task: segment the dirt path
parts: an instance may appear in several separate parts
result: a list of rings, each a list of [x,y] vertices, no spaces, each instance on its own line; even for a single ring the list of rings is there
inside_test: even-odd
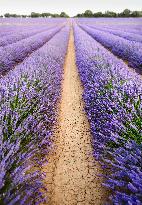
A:
[[[101,182],[102,182],[100,178],[95,175],[103,173],[98,163],[94,161],[92,154],[91,137],[89,131],[89,125],[86,117],[84,112],[83,112],[82,89],[79,77],[75,63],[75,55],[74,44],[73,31],[71,30],[67,54],[64,69],[64,78],[62,86],[62,96],[60,108],[59,119],[59,124],[58,133],[56,137],[56,147],[55,152],[50,155],[49,163],[45,168],[48,172],[46,178],[49,200],[48,205],[90,205],[88,204],[97,205],[103,205],[105,200],[105,191],[103,187],[102,189]]]

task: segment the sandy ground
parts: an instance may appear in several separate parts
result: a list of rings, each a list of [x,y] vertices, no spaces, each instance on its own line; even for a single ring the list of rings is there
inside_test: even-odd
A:
[[[75,63],[75,55],[74,44],[73,31],[71,30],[67,54],[64,67],[64,79],[62,85],[62,95],[60,107],[59,117],[58,124],[59,124],[58,131],[55,138],[55,149],[50,155],[48,165],[44,169],[47,173],[45,181],[46,185],[48,189],[48,205],[103,205],[106,200],[106,190],[101,186],[102,179],[96,175],[103,173],[100,166],[94,159],[92,155],[93,150],[91,144],[91,138],[89,130],[89,124],[87,120],[86,116],[83,110],[84,104],[82,100],[82,89],[81,84]]]

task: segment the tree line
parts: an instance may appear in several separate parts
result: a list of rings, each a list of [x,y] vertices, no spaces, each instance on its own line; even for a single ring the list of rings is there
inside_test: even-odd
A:
[[[142,11],[132,11],[128,9],[125,9],[125,10],[119,13],[118,13],[111,11],[107,11],[103,13],[102,12],[98,12],[94,13],[90,10],[86,10],[84,13],[78,14],[74,17],[142,17]]]
[[[132,11],[128,9],[125,9],[125,10],[119,13],[118,13],[111,11],[107,11],[103,13],[104,12],[98,12],[94,13],[90,10],[86,10],[84,13],[78,14],[75,16],[73,17],[79,17],[77,18],[84,17],[116,17],[114,18],[119,17],[142,17],[142,11]],[[0,16],[1,17],[7,17],[5,18],[14,17],[20,17],[24,18],[29,17],[34,18],[43,17],[48,18],[46,17],[58,18],[62,17],[65,18],[69,18],[69,15],[64,12],[62,12],[59,14],[54,13],[54,14],[48,12],[46,13],[47,12],[43,13],[39,13],[33,12],[29,15],[20,15],[7,13],[3,15],[5,16]]]
[[[62,12],[59,14],[54,13],[54,14],[47,12],[49,13],[39,13],[33,12],[29,15],[20,15],[7,13],[3,15],[5,16],[0,16],[3,17],[9,18],[12,17],[16,17],[14,18],[19,17],[25,18],[28,17],[34,18],[43,17],[48,17],[61,18],[59,17],[67,18],[70,16],[68,15],[64,12]]]

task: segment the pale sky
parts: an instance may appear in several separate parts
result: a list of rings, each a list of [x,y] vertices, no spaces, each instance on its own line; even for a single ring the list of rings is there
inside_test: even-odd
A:
[[[0,15],[1,15],[7,12],[11,13],[22,14],[30,14],[32,11],[41,13],[44,12],[59,13],[62,11],[64,11],[71,16],[73,16],[77,14],[77,13],[81,13],[88,9],[92,10],[93,12],[100,11],[105,12],[103,11],[110,10],[119,12],[127,8],[131,10],[142,10],[142,0],[0,0]]]

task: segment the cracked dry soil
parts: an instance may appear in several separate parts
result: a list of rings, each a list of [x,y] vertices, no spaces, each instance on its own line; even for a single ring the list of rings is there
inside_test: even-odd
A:
[[[67,53],[64,66],[64,73],[62,85],[62,95],[60,104],[58,124],[57,132],[55,138],[54,142],[55,146],[54,150],[48,158],[49,163],[43,169],[47,172],[45,180],[46,185],[48,190],[47,194],[48,198],[48,205],[103,205],[106,200],[106,191],[101,184],[103,180],[96,175],[102,174],[102,170],[99,164],[94,159],[92,155],[93,150],[91,145],[91,141],[90,128],[84,110],[83,112],[84,104],[82,98],[82,91],[83,91],[75,62],[75,55],[74,42],[73,29],[71,29]]]

